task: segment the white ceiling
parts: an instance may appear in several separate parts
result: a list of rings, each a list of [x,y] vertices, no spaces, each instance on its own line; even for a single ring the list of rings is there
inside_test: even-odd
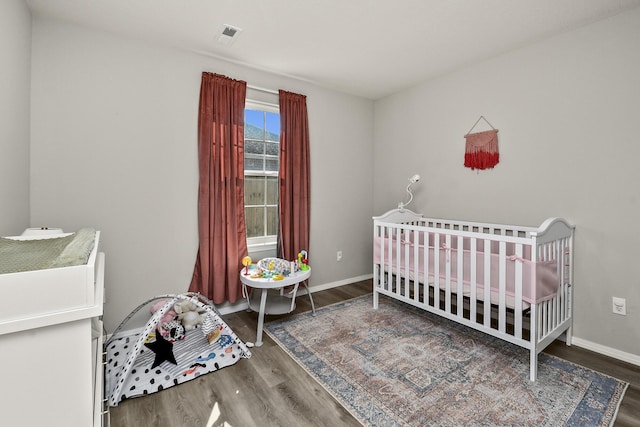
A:
[[[640,6],[639,0],[296,0],[25,0],[33,12],[92,27],[214,56],[252,67],[308,81],[326,87],[372,99],[377,99],[464,66]],[[217,40],[225,24],[243,29],[232,46],[221,44]]]

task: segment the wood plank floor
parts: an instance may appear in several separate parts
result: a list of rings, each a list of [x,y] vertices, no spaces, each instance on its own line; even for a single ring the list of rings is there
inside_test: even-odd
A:
[[[112,427],[198,427],[221,426],[245,427],[292,426],[357,426],[361,425],[341,405],[264,333],[264,345],[258,348],[252,348],[252,357],[216,372],[149,396],[128,400],[111,409],[110,421]],[[561,342],[555,342],[547,348],[546,352],[630,383],[621,405],[614,427],[640,426],[640,367],[622,362],[575,346],[567,346]],[[312,294],[316,307],[328,305],[371,292],[372,281],[368,280]],[[243,341],[255,341],[257,313],[243,311],[224,316],[225,320]],[[298,296],[296,312],[305,312],[311,309],[307,296]],[[273,320],[282,316],[268,316],[266,320]]]

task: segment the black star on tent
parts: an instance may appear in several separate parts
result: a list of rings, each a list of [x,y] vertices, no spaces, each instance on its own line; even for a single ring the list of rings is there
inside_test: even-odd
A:
[[[156,335],[156,340],[151,343],[145,343],[145,346],[152,350],[155,354],[155,359],[152,368],[154,368],[161,364],[162,362],[167,361],[177,366],[177,363],[173,353],[173,343],[166,340],[162,337],[161,333],[157,332]]]

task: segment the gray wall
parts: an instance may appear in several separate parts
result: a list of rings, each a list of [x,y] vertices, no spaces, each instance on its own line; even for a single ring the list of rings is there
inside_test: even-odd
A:
[[[538,226],[546,217],[563,216],[576,225],[575,272],[575,334],[577,343],[599,350],[600,346],[634,355],[640,363],[640,268],[639,256],[640,229],[635,223],[640,217],[640,140],[639,136],[640,100],[640,8],[632,11],[472,66],[375,102],[374,161],[375,211],[381,213],[395,206],[403,197],[407,178],[414,173],[422,174],[422,181],[415,188],[415,198],[411,208],[428,216]],[[464,137],[481,114],[499,130],[500,162],[494,170],[475,172],[463,167]],[[627,317],[612,314],[612,296],[627,298]],[[476,130],[487,130],[486,124]]]
[[[23,0],[5,0],[0,3],[0,177],[0,235],[19,235],[29,224],[29,144],[31,37],[31,18],[29,10]]]
[[[370,273],[371,261],[368,255],[372,205],[372,178],[373,102],[199,55],[160,47],[35,16],[33,24],[32,121],[31,166],[32,221],[34,226],[58,226],[70,232],[86,225],[95,227],[103,232],[103,247],[107,255],[105,323],[110,332],[138,304],[158,294],[186,292],[190,281],[197,250],[197,206],[198,176],[196,128],[201,72],[210,71],[245,80],[251,85],[300,93],[307,96],[311,145],[311,247],[307,248],[313,269],[311,285],[317,287],[350,280]],[[344,252],[343,262],[337,263],[335,254],[338,249]]]

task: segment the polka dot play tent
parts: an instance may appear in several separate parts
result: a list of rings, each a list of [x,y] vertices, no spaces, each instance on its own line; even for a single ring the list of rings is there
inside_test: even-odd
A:
[[[109,406],[116,406],[124,399],[150,394],[179,384],[236,363],[242,358],[248,358],[252,355],[247,347],[220,317],[211,301],[196,292],[174,295],[164,295],[151,298],[132,311],[118,327],[106,343],[107,363],[105,372],[106,394]],[[167,314],[179,304],[186,301],[195,309],[202,322],[196,328],[180,328],[179,320],[170,324],[171,332],[162,331]],[[139,319],[143,308],[148,308],[152,314],[142,329],[129,330],[125,328],[132,319]],[[153,304],[156,310],[151,310]]]

